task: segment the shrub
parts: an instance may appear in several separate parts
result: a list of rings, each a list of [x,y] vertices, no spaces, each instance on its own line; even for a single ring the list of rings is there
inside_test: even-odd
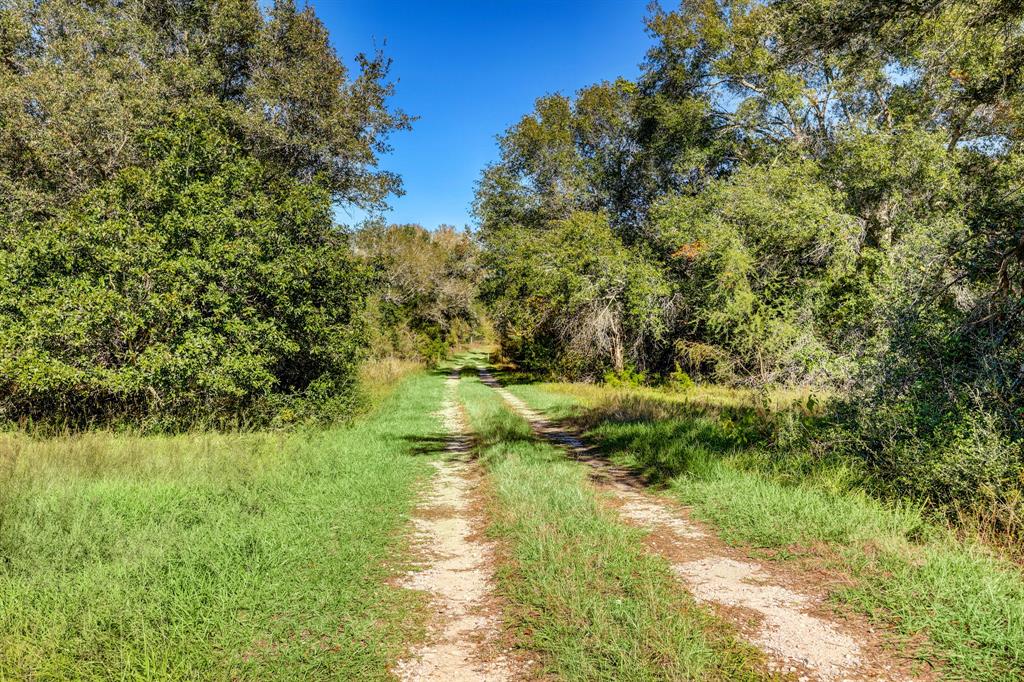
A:
[[[675,390],[684,392],[692,390],[697,386],[688,373],[682,370],[677,362],[673,370],[668,377],[668,385]]]
[[[146,150],[148,167],[127,169],[82,198],[59,217],[42,223],[3,226],[0,262],[0,413],[5,419],[81,426],[93,422],[130,422],[165,428],[197,424],[262,424],[338,416],[349,412],[363,334],[359,316],[367,279],[350,254],[345,235],[334,229],[328,192],[272,173],[233,143],[216,119],[196,116],[151,133]]]
[[[645,373],[636,369],[634,366],[629,365],[620,371],[610,371],[605,373],[603,377],[603,381],[607,386],[614,387],[635,387],[644,385],[647,381],[647,377]]]
[[[621,374],[629,363],[643,365],[641,355],[646,343],[658,338],[665,331],[662,302],[672,292],[662,275],[643,250],[626,247],[616,235],[605,214],[579,211],[562,220],[555,220],[532,232],[516,226],[499,226],[481,231],[488,269],[481,296],[489,304],[503,353],[523,367],[543,373],[585,379],[601,377],[606,371]]]

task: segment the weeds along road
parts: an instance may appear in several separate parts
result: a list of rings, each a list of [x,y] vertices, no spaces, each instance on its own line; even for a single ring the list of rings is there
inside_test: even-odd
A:
[[[692,521],[685,509],[646,493],[642,480],[625,469],[612,466],[598,456],[577,436],[553,425],[516,396],[503,388],[487,370],[480,370],[481,381],[496,391],[515,413],[527,421],[535,434],[566,449],[569,455],[591,467],[591,483],[610,496],[610,504],[622,520],[646,532],[645,545],[653,553],[667,560],[683,585],[697,600],[720,607],[715,610],[752,644],[765,652],[769,670],[797,675],[802,679],[839,680],[900,680],[909,676],[908,666],[887,654],[881,641],[863,619],[839,621],[829,617],[824,595],[815,589],[813,582],[793,572],[774,570],[728,549],[708,528]]]

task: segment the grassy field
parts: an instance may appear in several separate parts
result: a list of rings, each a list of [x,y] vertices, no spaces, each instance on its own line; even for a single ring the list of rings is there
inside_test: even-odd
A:
[[[512,384],[509,389],[536,408],[555,418],[573,420],[614,462],[635,468],[676,498],[694,507],[695,515],[713,524],[728,541],[758,548],[776,559],[811,562],[842,572],[851,580],[848,587],[835,591],[835,599],[889,625],[920,646],[914,648],[923,662],[941,663],[951,679],[1016,680],[1024,678],[1024,580],[1018,567],[979,543],[960,539],[916,508],[879,502],[858,486],[859,475],[852,464],[835,461],[812,462],[804,452],[781,458],[760,446],[755,437],[757,415],[747,394],[729,395],[726,389],[694,389],[684,394],[563,384]]]
[[[100,432],[36,441],[21,434],[0,434],[0,679],[378,679],[422,622],[414,596],[385,586],[387,578],[402,567],[403,529],[440,427],[432,414],[440,403],[443,377],[421,373],[410,376],[372,412],[348,427],[308,432],[138,437]]]
[[[507,553],[499,578],[499,589],[509,604],[507,618],[521,646],[541,653],[547,671],[564,680],[651,680],[658,679],[745,680],[760,679],[756,669],[760,654],[738,643],[727,629],[677,587],[665,562],[644,552],[639,531],[620,524],[600,502],[583,466],[568,460],[562,450],[536,440],[525,421],[508,410],[499,396],[468,373],[461,382],[460,393],[478,442],[480,458],[489,473],[493,490],[493,534],[502,540]]]
[[[146,437],[100,432],[38,440],[21,433],[0,433],[0,679],[382,679],[407,642],[421,636],[424,613],[422,598],[388,586],[388,578],[402,571],[408,515],[445,437],[434,414],[442,399],[444,370],[414,373],[401,363],[368,369],[364,380],[379,387],[402,381],[395,391],[376,390],[374,410],[345,427],[326,430]],[[841,462],[775,455],[755,438],[765,400],[719,388],[680,392],[575,385],[512,383],[510,390],[554,418],[572,420],[616,462],[633,467],[717,528],[725,539],[776,560],[827,566],[849,578],[834,594],[838,608],[855,608],[902,633],[922,662],[937,662],[952,679],[1013,680],[1024,678],[1024,583],[1019,568],[977,542],[963,541],[915,508],[881,503],[859,487],[860,473]],[[760,656],[678,587],[666,563],[644,551],[639,532],[618,522],[587,479],[585,468],[533,436],[528,425],[467,370],[459,388],[486,472],[493,535],[502,542],[499,590],[508,604],[506,620],[519,648],[541,655],[547,674],[581,680],[759,679]],[[795,393],[769,401],[771,410],[806,399]],[[462,358],[471,364],[485,362],[478,352]]]

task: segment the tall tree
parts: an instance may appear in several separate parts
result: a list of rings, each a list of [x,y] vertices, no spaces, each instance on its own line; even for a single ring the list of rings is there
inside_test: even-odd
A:
[[[966,500],[980,490],[1012,491],[1024,465],[1024,218],[1021,187],[1024,41],[1024,4],[998,0],[684,0],[674,9],[653,6],[647,24],[654,41],[638,80],[582,89],[575,97],[549,96],[501,138],[502,160],[485,171],[476,199],[482,234],[499,285],[521,294],[494,297],[502,320],[539,320],[563,293],[500,277],[509,262],[536,262],[536,247],[576,211],[605,210],[622,253],[641,254],[666,285],[648,312],[661,331],[632,360],[667,373],[677,360],[716,378],[755,384],[812,382],[851,392],[843,418],[848,443],[890,481],[936,501]],[[512,355],[527,361],[531,347],[510,334],[523,325],[498,326]],[[570,346],[570,338],[551,333],[543,339],[555,356]]]
[[[292,0],[278,0],[263,13],[256,1],[127,0],[119,3],[60,0],[4,0],[0,5],[0,305],[0,414],[7,418],[82,424],[97,420],[175,427],[196,423],[267,423],[344,414],[352,406],[355,365],[364,347],[362,304],[368,283],[364,268],[352,258],[347,236],[332,225],[331,206],[339,203],[376,211],[401,187],[397,177],[375,166],[391,132],[409,127],[409,117],[389,107],[388,60],[381,55],[357,56],[358,72],[351,75],[329,43],[327,32],[311,8],[298,9]]]
[[[369,222],[353,235],[355,253],[368,264],[372,272],[373,289],[368,301],[371,331],[370,352],[380,355],[399,355],[435,361],[443,359],[454,345],[470,340],[480,329],[483,321],[477,300],[478,288],[482,276],[479,247],[470,234],[444,225],[431,232],[418,225],[386,225],[380,222]]]

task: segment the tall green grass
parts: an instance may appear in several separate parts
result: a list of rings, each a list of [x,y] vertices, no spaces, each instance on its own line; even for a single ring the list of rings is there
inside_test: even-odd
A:
[[[40,441],[15,432],[0,435],[0,679],[384,679],[387,665],[419,627],[415,598],[385,583],[401,566],[403,528],[420,482],[431,470],[425,461],[442,437],[433,414],[441,399],[442,377],[421,374],[410,377],[369,415],[344,428],[289,433],[209,434],[143,437],[97,432]]]
[[[833,595],[918,643],[917,656],[941,664],[949,679],[1024,680],[1024,577],[1016,566],[975,542],[962,540],[911,504],[879,501],[858,485],[862,477],[851,463],[796,452],[782,454],[765,449],[738,427],[735,413],[699,406],[699,394],[668,405],[649,395],[623,399],[623,391],[601,393],[601,388],[537,384],[513,386],[509,389],[536,408],[560,418],[572,418],[588,429],[587,436],[615,462],[632,467],[668,489],[668,493],[692,506],[696,515],[714,524],[728,541],[779,550],[778,556],[813,557],[850,576],[851,585]]]
[[[479,453],[493,483],[494,534],[505,541],[507,553],[498,584],[508,603],[508,619],[523,646],[542,653],[547,672],[571,680],[757,680],[759,654],[736,641],[725,626],[701,608],[676,585],[666,562],[643,551],[640,532],[618,523],[588,482],[586,468],[567,459],[563,451],[536,440],[525,422],[505,408],[500,397],[474,377],[463,379],[459,391],[479,441]]]

